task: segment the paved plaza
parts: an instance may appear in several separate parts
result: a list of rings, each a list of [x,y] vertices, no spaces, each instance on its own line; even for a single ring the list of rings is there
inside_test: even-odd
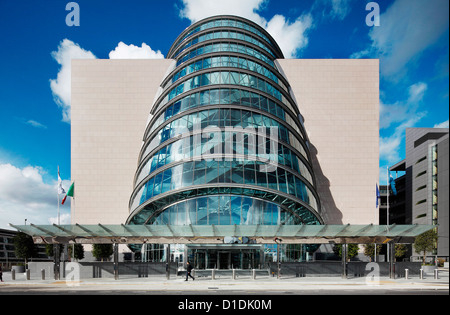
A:
[[[269,295],[292,294],[408,294],[419,294],[423,292],[441,294],[449,294],[449,274],[448,270],[441,269],[437,280],[431,275],[427,275],[422,279],[415,275],[407,279],[403,278],[391,279],[387,277],[374,278],[360,277],[349,277],[345,279],[338,277],[282,277],[278,279],[274,277],[239,277],[235,279],[228,277],[219,277],[213,280],[209,277],[196,277],[195,281],[190,280],[186,282],[183,276],[172,276],[169,280],[164,276],[156,275],[143,278],[119,277],[118,281],[111,278],[97,278],[83,279],[79,281],[72,281],[48,279],[44,280],[36,279],[26,280],[25,273],[16,274],[16,279],[12,281],[10,272],[4,272],[3,276],[4,282],[0,283],[0,294],[14,293],[19,294],[33,294],[58,292],[68,294],[81,294],[91,292],[101,293],[102,291],[127,294],[129,292],[144,294],[227,294],[231,295],[238,294]]]

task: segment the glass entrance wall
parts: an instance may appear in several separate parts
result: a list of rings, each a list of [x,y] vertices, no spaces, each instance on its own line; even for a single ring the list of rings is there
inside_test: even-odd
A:
[[[263,251],[264,245],[250,246],[234,246],[207,245],[203,246],[187,247],[187,256],[189,260],[197,270],[214,269],[224,270],[239,269],[261,269],[265,268]]]
[[[190,245],[176,244],[170,246],[170,262],[185,265],[186,262],[185,257],[197,270],[214,269],[224,270],[239,269],[267,269],[269,265],[277,262],[277,244],[271,244],[259,245],[253,244],[240,244]],[[280,262],[295,262],[306,261],[311,257],[310,253],[314,251],[316,245],[288,244],[280,245]],[[167,245],[161,244],[145,244],[142,248],[142,253],[141,258],[142,262],[166,262],[166,253]]]

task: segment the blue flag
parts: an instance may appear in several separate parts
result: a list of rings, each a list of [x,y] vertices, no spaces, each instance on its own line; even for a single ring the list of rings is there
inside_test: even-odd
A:
[[[379,203],[380,194],[379,191],[378,184],[376,184],[376,206],[378,209]]]
[[[389,183],[390,182],[391,189],[394,195],[397,195],[397,191],[395,186],[395,182],[393,178],[394,177],[390,177]]]

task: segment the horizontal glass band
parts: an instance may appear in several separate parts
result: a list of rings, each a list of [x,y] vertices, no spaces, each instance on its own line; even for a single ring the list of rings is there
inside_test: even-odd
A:
[[[168,101],[179,95],[192,89],[210,85],[238,85],[253,88],[265,92],[274,97],[282,101],[282,93],[273,85],[259,77],[246,73],[231,71],[218,71],[214,72],[203,73],[186,80],[172,89],[168,94]]]
[[[274,97],[279,100],[284,104],[289,104],[290,102],[276,86],[257,76],[250,74],[241,72],[229,71],[219,71],[215,72],[210,72],[201,74],[187,79],[173,88],[166,92],[164,98],[160,98],[160,101],[156,108],[160,108],[176,97],[191,90],[202,87],[212,85],[225,85],[242,86],[258,90],[266,93]],[[219,100],[215,101],[219,103]]]
[[[133,197],[130,210],[133,210],[148,200],[160,194],[191,186],[222,183],[230,183],[261,187],[276,190],[296,197],[317,210],[317,202],[315,196],[306,184],[298,177],[293,173],[277,166],[273,167],[274,171],[268,172],[266,171],[267,164],[259,161],[248,161],[237,159],[230,161],[224,161],[206,160],[192,161],[177,165],[149,178]]]
[[[323,224],[323,220],[317,212],[296,201],[281,194],[259,189],[256,187],[245,187],[233,185],[229,187],[218,184],[197,188],[175,191],[171,194],[162,195],[139,209],[132,211],[125,224],[140,225],[145,224],[154,214],[175,203],[200,196],[219,195],[219,194],[245,196],[265,200],[281,206],[286,211],[294,214],[301,220],[300,224],[313,225]]]
[[[201,46],[195,47],[185,54],[177,58],[177,67],[183,63],[198,56],[211,53],[233,52],[251,56],[256,58],[267,64],[275,69],[275,64],[272,57],[268,57],[266,54],[251,46],[245,44],[241,42],[215,42],[213,43],[207,43]]]
[[[285,126],[276,120],[264,115],[245,110],[233,109],[210,109],[189,114],[174,120],[167,124],[155,134],[146,140],[140,157],[140,161],[156,148],[168,140],[180,135],[194,131],[200,132],[207,127],[227,127],[240,128],[248,130],[252,128],[256,130],[261,127],[273,128],[277,128],[278,139],[290,145],[297,150],[308,160],[308,156],[300,139]]]
[[[177,51],[173,54],[172,59],[176,59],[179,54],[190,47],[199,43],[215,39],[233,39],[250,43],[259,47],[264,50],[268,53],[275,59],[276,57],[271,48],[259,40],[255,37],[235,30],[216,30],[199,35],[192,38],[177,49]]]
[[[248,143],[251,142],[247,134],[236,135],[231,132],[220,132],[212,135],[212,137],[199,137],[199,139],[195,139],[196,135],[180,139],[167,145],[150,156],[145,158],[146,160],[142,166],[138,167],[138,173],[135,180],[136,187],[144,178],[162,167],[179,161],[202,157],[205,159],[212,158],[217,158],[220,153],[227,154],[227,150],[232,154],[242,156],[246,159],[256,160],[258,157],[258,144],[252,145]],[[312,185],[314,185],[310,171],[301,158],[296,155],[296,153],[281,143],[278,142],[276,150],[277,157],[267,157],[266,153],[262,158],[264,160],[270,159],[271,161],[288,167],[300,174]],[[257,143],[258,137],[254,137]],[[265,141],[271,141],[269,137]],[[211,157],[212,153],[217,156]],[[217,139],[220,143],[216,143]]]
[[[213,21],[209,21],[199,25],[194,28],[180,39],[176,41],[177,42],[172,45],[171,52],[178,47],[182,41],[191,36],[201,31],[213,28],[222,27],[230,27],[242,29],[249,31],[257,35],[265,40],[269,45],[273,45],[270,39],[262,32],[256,28],[244,22],[238,20],[226,18],[227,19],[218,19]]]
[[[288,92],[288,88],[286,86],[278,77],[274,72],[270,70],[266,67],[252,60],[240,57],[234,56],[210,56],[191,63],[178,70],[172,77],[163,87],[164,90],[169,86],[185,76],[190,74],[204,69],[213,68],[223,67],[244,69],[253,71],[264,76],[273,81],[281,87]]]
[[[201,106],[216,105],[240,105],[253,108],[264,111],[284,121],[304,138],[304,133],[292,116],[293,116],[293,109],[288,107],[291,111],[286,112],[284,108],[271,99],[263,95],[245,90],[232,88],[233,89],[222,88],[218,89],[204,90],[200,92],[190,94],[175,102],[167,107],[164,112],[160,114],[153,122],[151,127],[145,136],[150,134],[161,126],[164,122],[181,113]]]
[[[174,226],[187,225],[235,225],[256,225],[260,224],[265,225],[297,225],[302,223],[297,216],[285,211],[277,204],[258,199],[242,196],[222,195],[199,197],[180,202],[167,208],[160,213],[156,213],[145,223],[149,225],[170,225]]]

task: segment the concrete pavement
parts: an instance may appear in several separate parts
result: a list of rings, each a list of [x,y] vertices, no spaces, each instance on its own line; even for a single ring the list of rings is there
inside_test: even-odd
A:
[[[416,290],[435,290],[441,293],[449,291],[449,270],[440,270],[438,280],[429,275],[421,279],[417,276],[411,276],[407,279],[403,278],[391,279],[387,277],[373,278],[358,277],[343,279],[339,277],[283,277],[279,278],[266,276],[253,279],[249,277],[239,277],[234,280],[229,277],[223,277],[212,280],[208,277],[197,277],[195,281],[190,280],[186,282],[182,276],[173,276],[168,280],[163,276],[151,276],[144,278],[121,277],[117,280],[109,278],[99,278],[83,279],[79,281],[72,281],[48,279],[44,280],[36,279],[26,280],[25,274],[16,274],[16,280],[11,280],[11,272],[3,272],[3,278],[4,282],[0,283],[0,294],[19,288],[41,290],[45,291],[58,290],[70,292],[85,291],[138,291],[157,292],[161,293],[175,291],[181,294],[185,292],[196,293],[194,292],[221,291],[232,293],[237,292],[249,292],[255,294],[279,294],[284,292],[301,293],[328,291],[334,291],[343,294],[347,291],[370,292],[379,292],[394,291],[398,292]]]

